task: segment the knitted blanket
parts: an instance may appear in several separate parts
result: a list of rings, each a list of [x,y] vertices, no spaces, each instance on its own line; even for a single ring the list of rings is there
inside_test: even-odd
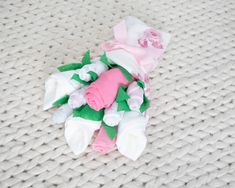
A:
[[[221,1],[217,0],[208,1],[204,0],[191,1],[187,0],[140,0],[96,1],[68,0],[64,1],[56,0],[37,0],[33,1],[7,0],[0,3],[0,126],[0,188],[13,187],[87,187],[91,188],[102,187],[147,187],[151,188],[168,187],[180,188],[185,187],[235,187],[235,38],[235,25],[234,18],[235,4],[234,0]],[[101,155],[88,148],[85,153],[80,156],[74,155],[66,144],[64,136],[64,124],[52,125],[52,116],[53,110],[42,111],[42,100],[44,92],[44,81],[59,65],[79,59],[82,54],[90,48],[93,55],[97,55],[102,52],[98,46],[102,42],[112,38],[112,27],[122,19],[130,15],[135,16],[155,28],[171,33],[172,37],[166,52],[155,70],[151,73],[152,95],[150,124],[147,128],[148,145],[142,156],[134,162],[122,156],[118,151],[114,151],[107,155]]]

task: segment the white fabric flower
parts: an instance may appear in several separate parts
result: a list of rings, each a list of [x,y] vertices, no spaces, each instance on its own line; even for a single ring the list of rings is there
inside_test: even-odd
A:
[[[52,107],[53,103],[66,95],[68,95],[72,92],[77,89],[81,86],[81,84],[71,79],[71,78],[75,72],[76,71],[65,71],[67,72],[62,72],[53,74],[46,80],[45,84],[45,88],[44,105],[43,109],[46,110]]]
[[[117,108],[117,104],[115,101],[110,107],[105,109],[105,113],[103,119],[103,120],[106,124],[110,126],[114,126],[118,125],[122,118],[123,118],[124,112],[125,111],[119,111],[118,113]]]
[[[94,59],[93,61],[92,59],[92,64],[88,64],[82,67],[82,68],[78,70],[78,73],[81,79],[85,81],[90,81],[91,77],[90,74],[88,74],[89,71],[93,71],[94,72],[99,76],[101,73],[106,71],[107,69],[108,71],[108,67],[98,59]]]
[[[78,155],[82,153],[86,149],[89,144],[94,133],[94,132],[100,128],[101,122],[99,121],[94,121],[88,120],[78,117],[73,117],[71,116],[66,120],[65,125],[65,138],[69,146],[75,155]]]
[[[125,112],[124,116],[119,125],[118,130],[117,140],[116,144],[118,149],[120,153],[129,158],[133,160],[136,160],[142,153],[146,145],[147,141],[145,134],[145,129],[148,122],[148,119],[138,112],[130,111],[132,112]]]
[[[130,97],[127,101],[128,104],[131,110],[135,111],[139,111],[140,107],[143,102],[143,100],[144,90],[138,85],[136,81],[133,82],[128,86],[127,93]]]
[[[59,124],[65,122],[65,121],[72,113],[72,108],[67,104],[65,104],[63,105],[56,110],[53,115],[53,123],[55,124]]]
[[[81,107],[82,105],[86,104],[86,101],[84,95],[87,88],[88,87],[82,87],[84,88],[80,88],[80,89],[73,92],[70,96],[68,102],[69,105],[72,109]]]

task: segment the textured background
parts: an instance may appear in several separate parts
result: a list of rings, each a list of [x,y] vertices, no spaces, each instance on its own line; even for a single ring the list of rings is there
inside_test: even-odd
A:
[[[76,186],[89,187],[160,187],[235,187],[235,59],[234,55],[235,39],[235,0],[213,1],[199,0],[195,1],[179,0],[166,1],[122,0],[111,1],[103,0],[96,1],[68,0],[64,1],[54,0],[45,1],[1,0],[0,5],[0,99],[0,187],[65,187],[71,188]],[[53,110],[42,112],[42,99],[44,91],[44,80],[61,64],[76,59],[89,48],[95,53],[99,53],[98,44],[113,37],[111,29],[121,18],[130,15],[136,16],[150,25],[171,33],[173,37],[168,49],[156,70],[151,74],[153,91],[152,100],[152,118],[147,131],[148,139],[148,145],[144,153],[137,162],[133,162],[122,156],[116,151],[104,156],[97,154],[88,148],[84,154],[78,157],[71,153],[63,136],[63,125],[52,125],[51,119]]]

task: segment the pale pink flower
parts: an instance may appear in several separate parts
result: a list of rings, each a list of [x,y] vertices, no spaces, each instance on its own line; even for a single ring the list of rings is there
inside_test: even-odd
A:
[[[144,31],[142,35],[138,40],[139,45],[144,48],[150,47],[148,46],[151,45],[155,48],[157,48],[162,49],[163,47],[161,33],[159,31],[152,29],[148,29]]]

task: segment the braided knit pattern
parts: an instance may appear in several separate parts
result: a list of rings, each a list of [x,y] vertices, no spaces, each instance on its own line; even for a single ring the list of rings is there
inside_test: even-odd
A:
[[[174,188],[191,187],[235,187],[235,49],[235,0],[197,0],[193,1],[185,0],[118,0],[114,1],[102,0],[95,1],[89,0],[37,0],[33,1],[13,0],[2,1],[0,3],[0,150],[0,188],[11,187],[15,188],[36,187],[81,187],[96,188],[127,187],[131,188],[146,187],[151,188],[170,187]],[[143,154],[137,161],[133,162],[122,156],[117,150],[106,155],[102,155],[92,151],[90,146],[82,156],[76,156],[71,152],[64,139],[64,125],[52,125],[52,114],[54,110],[42,111],[42,101],[44,93],[44,81],[51,73],[55,72],[57,66],[77,60],[89,48],[93,56],[101,52],[98,46],[101,42],[112,39],[112,27],[127,15],[134,15],[149,25],[172,34],[172,39],[166,52],[157,67],[151,74],[152,97],[150,125],[147,129],[148,144]]]

